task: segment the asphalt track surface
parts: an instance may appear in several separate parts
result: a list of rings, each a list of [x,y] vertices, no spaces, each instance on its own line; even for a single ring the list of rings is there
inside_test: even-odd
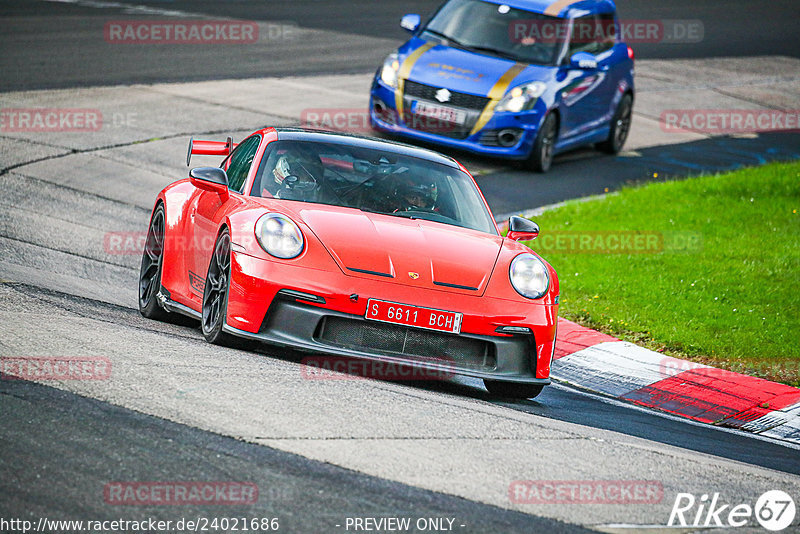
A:
[[[172,0],[146,1],[71,0],[45,1],[9,0],[0,3],[0,73],[0,91],[276,76],[370,72],[408,36],[396,23],[405,12],[432,13],[439,1],[365,1],[355,2],[304,0],[292,2],[236,0],[227,2]],[[800,133],[764,134],[755,139],[725,137],[647,149],[634,156],[608,157],[588,148],[557,156],[553,167],[547,175],[535,175],[506,162],[450,151],[470,168],[473,161],[491,171],[475,176],[496,215],[504,215],[571,198],[613,190],[624,184],[728,170],[768,161],[794,159],[800,156]],[[704,58],[722,56],[780,55],[800,57],[800,48],[793,45],[800,34],[800,3],[790,0],[773,2],[717,1],[622,1],[617,3],[621,18],[629,20],[698,20],[705,28],[702,41],[690,44],[637,43],[637,58]],[[192,19],[197,17],[228,18],[261,22],[259,41],[251,45],[204,45],[110,44],[104,38],[104,24],[120,20]]]
[[[583,510],[568,507],[555,513],[569,520],[562,523],[541,510],[525,513],[454,496],[458,491],[432,491],[386,477],[370,475],[280,449],[274,442],[256,445],[209,416],[192,425],[173,422],[193,418],[114,398],[95,400],[91,388],[78,394],[31,382],[2,380],[0,384],[0,517],[125,519],[237,515],[220,509],[149,507],[123,510],[103,504],[102,485],[111,480],[247,480],[259,483],[260,502],[245,512],[248,517],[279,516],[287,532],[343,531],[335,526],[348,516],[456,517],[464,532],[581,532]],[[205,365],[231,362],[243,376],[261,366],[297,368],[302,355],[265,348],[252,356],[205,346],[197,328],[157,324],[141,319],[130,296],[137,277],[137,258],[106,258],[73,246],[69,239],[49,243],[45,233],[27,236],[18,231],[26,224],[40,224],[43,229],[63,221],[90,235],[110,218],[145,224],[150,206],[116,200],[117,192],[99,196],[88,183],[65,186],[59,180],[0,174],[5,197],[0,203],[0,247],[21,268],[0,284],[4,331],[0,348],[17,354],[27,345],[33,354],[51,354],[60,347],[131,355],[129,364],[147,377],[147,364],[160,350],[182,356],[175,369],[192,365],[194,355]],[[222,47],[199,60],[193,50],[159,51],[157,63],[146,48],[112,56],[96,32],[110,17],[141,18],[125,8],[14,1],[0,4],[2,90],[259,76],[318,72],[322,63],[333,72],[370,71],[388,50],[348,54],[361,36],[402,40],[396,21],[403,12],[428,10],[437,2],[129,2],[185,12],[284,22],[324,32],[346,32],[356,37],[342,37],[342,49],[317,61],[318,51],[296,49],[282,58],[258,57],[234,61]],[[618,453],[640,479],[663,479],[666,487],[717,488],[748,496],[776,486],[798,487],[799,450],[773,441],[689,423],[557,385],[546,389],[537,399],[510,403],[492,400],[477,381],[460,379],[442,383],[387,384],[375,380],[345,385],[349,402],[368,404],[391,388],[395,411],[425,413],[459,401],[480,410],[507,410],[541,426],[542,434],[574,433],[554,445],[587,456],[544,465],[529,459],[542,479],[593,478],[592,471],[571,471],[572,464],[594,464],[607,479]],[[799,134],[767,134],[754,139],[729,137],[641,150],[637,156],[600,159],[592,150],[566,154],[548,175],[532,175],[510,168],[477,179],[498,214],[551,203],[626,183],[651,179],[655,167],[663,178],[720,170],[775,159],[798,158]],[[638,57],[683,57],[783,53],[798,34],[797,2],[725,2],[648,2],[618,2],[630,18],[701,18],[707,34],[701,47],[642,47]],[[538,197],[518,204],[513,192],[534,180],[548,185]],[[273,405],[237,407],[254,420],[282,409],[279,395]],[[324,401],[343,414],[364,415],[333,394]],[[232,393],[216,390],[220,405]],[[756,11],[762,19],[754,31],[751,16]],[[214,395],[205,406],[213,414]],[[586,449],[571,448],[573,443],[586,443]],[[163,376],[153,376],[153,391]],[[603,450],[594,443],[613,443]],[[515,440],[513,433],[497,440]]]
[[[455,517],[459,532],[583,532],[582,527],[528,513],[521,513],[367,475],[287,452],[214,433],[44,385],[18,380],[1,380],[0,385],[0,416],[3,422],[0,462],[0,517],[111,520],[121,517],[128,520],[245,516],[249,518],[279,517],[284,532],[336,532],[348,517]],[[495,406],[533,416],[543,435],[542,446],[549,447],[547,435],[560,432],[563,422],[574,426],[578,442],[612,442],[614,452],[636,443],[627,462],[638,463],[638,447],[654,455],[635,469],[641,479],[670,481],[675,476],[688,481],[707,470],[704,461],[731,478],[735,485],[754,486],[768,473],[773,485],[789,484],[800,472],[797,448],[667,417],[557,385],[547,388],[537,399],[515,402],[491,400],[477,380],[460,379],[448,382],[418,382],[401,384],[394,410],[412,409],[414,397],[428,396],[445,406],[454,399]],[[34,318],[25,334],[8,312],[3,317],[12,330],[2,345],[15,348],[17,339],[29,337],[30,350],[38,355],[45,345],[79,347],[74,341],[87,338],[85,349],[123,350],[156,382],[169,368],[146,363],[153,351],[188,352],[201,368],[214,364],[208,356],[243,358],[243,352],[206,348],[196,328],[154,324],[141,318],[135,309],[24,284],[0,284],[3,310],[22,310],[21,316]],[[111,481],[226,480],[256,483],[260,497],[256,504],[230,512],[227,506],[158,506],[118,507],[104,502],[103,487]],[[264,347],[255,356],[271,366],[275,363],[297,367],[303,355]],[[282,410],[280,403],[235,408],[256,419]],[[576,479],[581,470],[550,476],[550,468],[530,458],[531,467],[543,473],[543,480]],[[196,393],[192,384],[179,380],[172,404]],[[126,337],[144,335],[159,346],[132,345]],[[37,339],[37,325],[46,319],[51,339]],[[92,328],[99,338],[89,343],[83,323],[89,321],[101,326]],[[357,381],[374,396],[386,383]],[[353,409],[332,396],[325,401],[336,411]],[[582,509],[566,510],[574,522],[582,523]],[[592,459],[599,471],[612,459],[601,456]],[[748,465],[774,470],[749,472]],[[105,325],[111,325],[118,335],[107,335]],[[477,433],[495,433],[498,429],[484,428]],[[213,388],[214,378],[199,387]],[[170,357],[178,368],[186,362]],[[564,466],[552,466],[553,472],[563,472]],[[578,459],[564,458],[569,466]],[[218,391],[221,400],[230,393]],[[216,401],[207,402],[212,412]],[[584,471],[582,479],[594,478]],[[271,387],[268,377],[262,387]]]
[[[385,56],[408,36],[399,26],[399,18],[406,13],[432,13],[440,2],[436,0],[367,0],[355,1],[315,0],[283,1],[229,0],[90,1],[78,0],[46,3],[38,0],[6,0],[0,3],[3,36],[0,42],[0,90],[13,90],[135,83],[374,71]],[[762,1],[734,0],[622,0],[617,3],[621,19],[635,21],[670,19],[701,21],[704,35],[699,43],[683,44],[638,43],[635,47],[638,59],[773,55],[800,56],[800,49],[795,45],[800,32],[800,4],[794,0]],[[157,20],[168,18],[227,18],[274,23],[260,32],[259,42],[251,45],[209,45],[200,54],[194,45],[113,45],[104,40],[103,29],[106,22],[118,20]],[[291,31],[292,27],[336,33],[337,38],[322,48],[304,33]],[[364,38],[382,39],[382,45],[366,44]]]
[[[4,427],[3,444],[3,477],[0,488],[3,498],[0,513],[3,517],[74,517],[79,506],[83,517],[100,518],[113,517],[102,495],[105,484],[129,473],[140,480],[185,480],[188,474],[194,480],[226,480],[255,482],[259,489],[259,502],[247,509],[248,518],[277,518],[289,532],[330,532],[345,524],[345,517],[393,515],[423,517],[455,517],[473,532],[516,532],[545,531],[557,533],[589,532],[580,527],[386,481],[270,448],[255,445],[139,414],[133,411],[36,384],[5,380],[0,386]],[[153,505],[124,515],[127,520],[177,520],[174,511]],[[182,507],[181,516],[187,518],[225,516],[230,514],[198,506]]]

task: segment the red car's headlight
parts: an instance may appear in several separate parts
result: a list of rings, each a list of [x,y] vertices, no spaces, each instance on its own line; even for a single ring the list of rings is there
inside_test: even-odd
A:
[[[276,213],[267,213],[259,218],[255,226],[256,238],[263,249],[272,256],[283,259],[290,259],[298,256],[303,251],[304,245],[303,235],[299,227],[290,219],[284,215]]]
[[[536,299],[540,298],[546,294],[549,288],[549,274],[546,266],[539,258],[532,254],[528,253],[518,254],[512,261],[509,270],[509,277],[512,285],[519,294],[530,299]]]

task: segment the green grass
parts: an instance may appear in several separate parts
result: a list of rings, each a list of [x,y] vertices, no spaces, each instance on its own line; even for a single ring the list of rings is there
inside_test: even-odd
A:
[[[800,382],[800,163],[765,165],[724,174],[624,189],[617,194],[584,202],[573,202],[534,218],[541,226],[540,238],[528,244],[552,264],[559,274],[561,299],[560,316],[674,356],[798,386]],[[631,236],[623,232],[640,233],[644,250],[637,253],[579,252],[570,249],[569,240],[588,236],[592,245],[600,234],[605,244],[613,244],[613,236]]]

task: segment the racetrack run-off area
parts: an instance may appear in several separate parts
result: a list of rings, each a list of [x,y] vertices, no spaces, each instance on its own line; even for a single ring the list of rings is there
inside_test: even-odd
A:
[[[800,389],[737,373],[667,356],[612,337],[565,320],[559,320],[559,342],[553,366],[553,374],[556,379],[581,388],[700,422],[713,424],[800,443]]]
[[[109,233],[144,231],[156,191],[185,174],[185,149],[188,136],[242,139],[247,125],[296,124],[304,107],[289,96],[308,86],[322,87],[330,103],[350,100],[367,77],[335,76],[323,81],[303,78],[175,84],[4,94],[8,107],[30,107],[46,101],[51,106],[97,109],[109,119],[98,132],[4,134],[5,171],[0,177],[5,193],[0,277],[6,281],[3,314],[5,354],[17,356],[76,355],[109,357],[113,370],[110,380],[49,383],[59,389],[157,417],[150,424],[161,427],[171,421],[405,485],[527,514],[595,526],[615,523],[666,524],[675,494],[713,487],[737,499],[753,501],[768,488],[796,489],[793,448],[710,429],[659,431],[686,424],[612,405],[600,399],[578,401],[570,391],[551,386],[535,401],[491,404],[479,384],[465,380],[449,384],[409,384],[359,380],[304,380],[299,357],[287,352],[248,353],[206,345],[196,329],[159,324],[139,318],[135,310],[139,249],[110,246]],[[578,516],[572,504],[540,505],[509,501],[509,488],[514,480],[655,480],[663,485],[664,497],[659,503],[581,506]],[[109,512],[92,488],[71,496],[101,516]],[[141,468],[119,472],[109,465],[103,468],[107,480],[140,478]],[[288,530],[300,529],[285,512],[301,513],[308,500],[282,505]],[[205,476],[178,457],[169,468],[190,478]],[[332,507],[323,521],[330,528],[344,517]],[[272,95],[252,104],[255,93]],[[755,445],[741,446],[740,439],[754,440]],[[44,496],[49,491],[30,481]]]

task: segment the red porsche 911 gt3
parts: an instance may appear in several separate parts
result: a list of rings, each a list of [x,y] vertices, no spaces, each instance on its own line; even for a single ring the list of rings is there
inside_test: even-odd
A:
[[[241,338],[342,357],[387,362],[412,368],[436,369],[481,378],[492,395],[533,398],[548,384],[555,340],[559,285],[554,269],[520,241],[538,236],[537,224],[512,216],[507,237],[502,237],[486,203],[469,172],[455,160],[429,150],[371,138],[290,128],[265,128],[254,133],[240,143],[191,140],[187,164],[193,154],[227,156],[220,167],[192,168],[188,178],[169,185],[158,194],[149,224],[139,279],[139,309],[145,317],[164,320],[175,312],[200,320],[203,335],[211,343],[226,344]]]

